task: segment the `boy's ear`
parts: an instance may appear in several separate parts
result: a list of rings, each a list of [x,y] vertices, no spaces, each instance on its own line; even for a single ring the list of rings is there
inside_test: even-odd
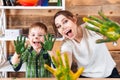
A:
[[[28,40],[29,39],[29,35],[27,35]]]

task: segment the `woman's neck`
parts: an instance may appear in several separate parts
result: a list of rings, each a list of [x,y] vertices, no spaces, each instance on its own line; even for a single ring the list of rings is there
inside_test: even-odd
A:
[[[77,34],[74,40],[79,43],[80,43],[81,40],[83,36],[83,32],[81,26],[78,26],[77,33]]]

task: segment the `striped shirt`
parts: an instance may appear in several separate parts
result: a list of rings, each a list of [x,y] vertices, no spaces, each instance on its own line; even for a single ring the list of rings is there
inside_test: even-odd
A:
[[[42,50],[38,53],[40,54],[36,54],[35,49],[34,51],[32,47],[28,47],[28,49],[26,49],[26,50],[23,54],[22,52],[20,64],[16,67],[17,68],[16,71],[18,71],[21,67],[22,63],[26,62],[26,78],[32,78],[36,77],[34,78],[39,77],[51,77],[52,75],[48,70],[44,68],[44,64],[48,64],[50,67],[51,63],[51,59],[48,53],[47,52],[46,54],[44,49],[40,49]],[[15,68],[13,69],[15,70]]]

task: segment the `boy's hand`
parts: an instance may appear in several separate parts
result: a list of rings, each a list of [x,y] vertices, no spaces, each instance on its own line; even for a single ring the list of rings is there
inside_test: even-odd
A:
[[[22,54],[25,50],[26,49],[25,46],[26,37],[21,35],[19,36],[18,36],[16,41],[14,41],[14,43],[15,49],[17,54]]]
[[[54,45],[54,43],[56,39],[54,38],[53,37],[51,34],[48,34],[44,36],[44,43],[41,43],[42,47],[47,51],[53,50],[52,49]]]
[[[87,25],[86,28],[99,33],[103,35],[105,38],[106,39],[99,39],[95,42],[97,43],[110,42],[116,42],[120,37],[120,24],[118,24],[118,23],[113,21],[109,19],[100,11],[98,13],[102,18],[102,20],[98,18],[97,18],[94,16],[89,16],[89,18],[85,18],[84,16],[83,21],[87,22],[97,27],[96,28],[94,27],[89,26],[91,25]]]
[[[46,64],[44,65],[46,69],[50,71],[57,79],[58,80],[77,80],[77,79],[82,73],[84,69],[83,67],[79,68],[77,72],[75,73],[72,72],[70,68],[67,54],[65,52],[64,55],[65,65],[64,65],[59,51],[55,53],[57,53],[57,59],[55,59],[54,55],[52,58],[54,64],[56,68],[57,69],[53,69]]]

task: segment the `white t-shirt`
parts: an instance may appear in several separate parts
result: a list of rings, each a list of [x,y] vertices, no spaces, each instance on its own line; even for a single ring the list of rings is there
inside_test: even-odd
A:
[[[83,37],[80,43],[79,43],[74,40],[69,40],[65,41],[61,47],[61,52],[63,52],[67,51],[71,53],[73,54],[71,55],[75,56],[71,58],[75,58],[75,59],[77,63],[79,69],[82,65],[85,69],[82,75],[83,76],[96,78],[109,77],[107,76],[111,75],[113,69],[116,65],[109,52],[105,44],[103,43],[96,44],[95,40],[96,41],[98,39],[102,38],[101,36],[92,31],[88,30],[85,28],[83,27],[86,25],[83,25],[85,24],[81,25],[83,32]]]

